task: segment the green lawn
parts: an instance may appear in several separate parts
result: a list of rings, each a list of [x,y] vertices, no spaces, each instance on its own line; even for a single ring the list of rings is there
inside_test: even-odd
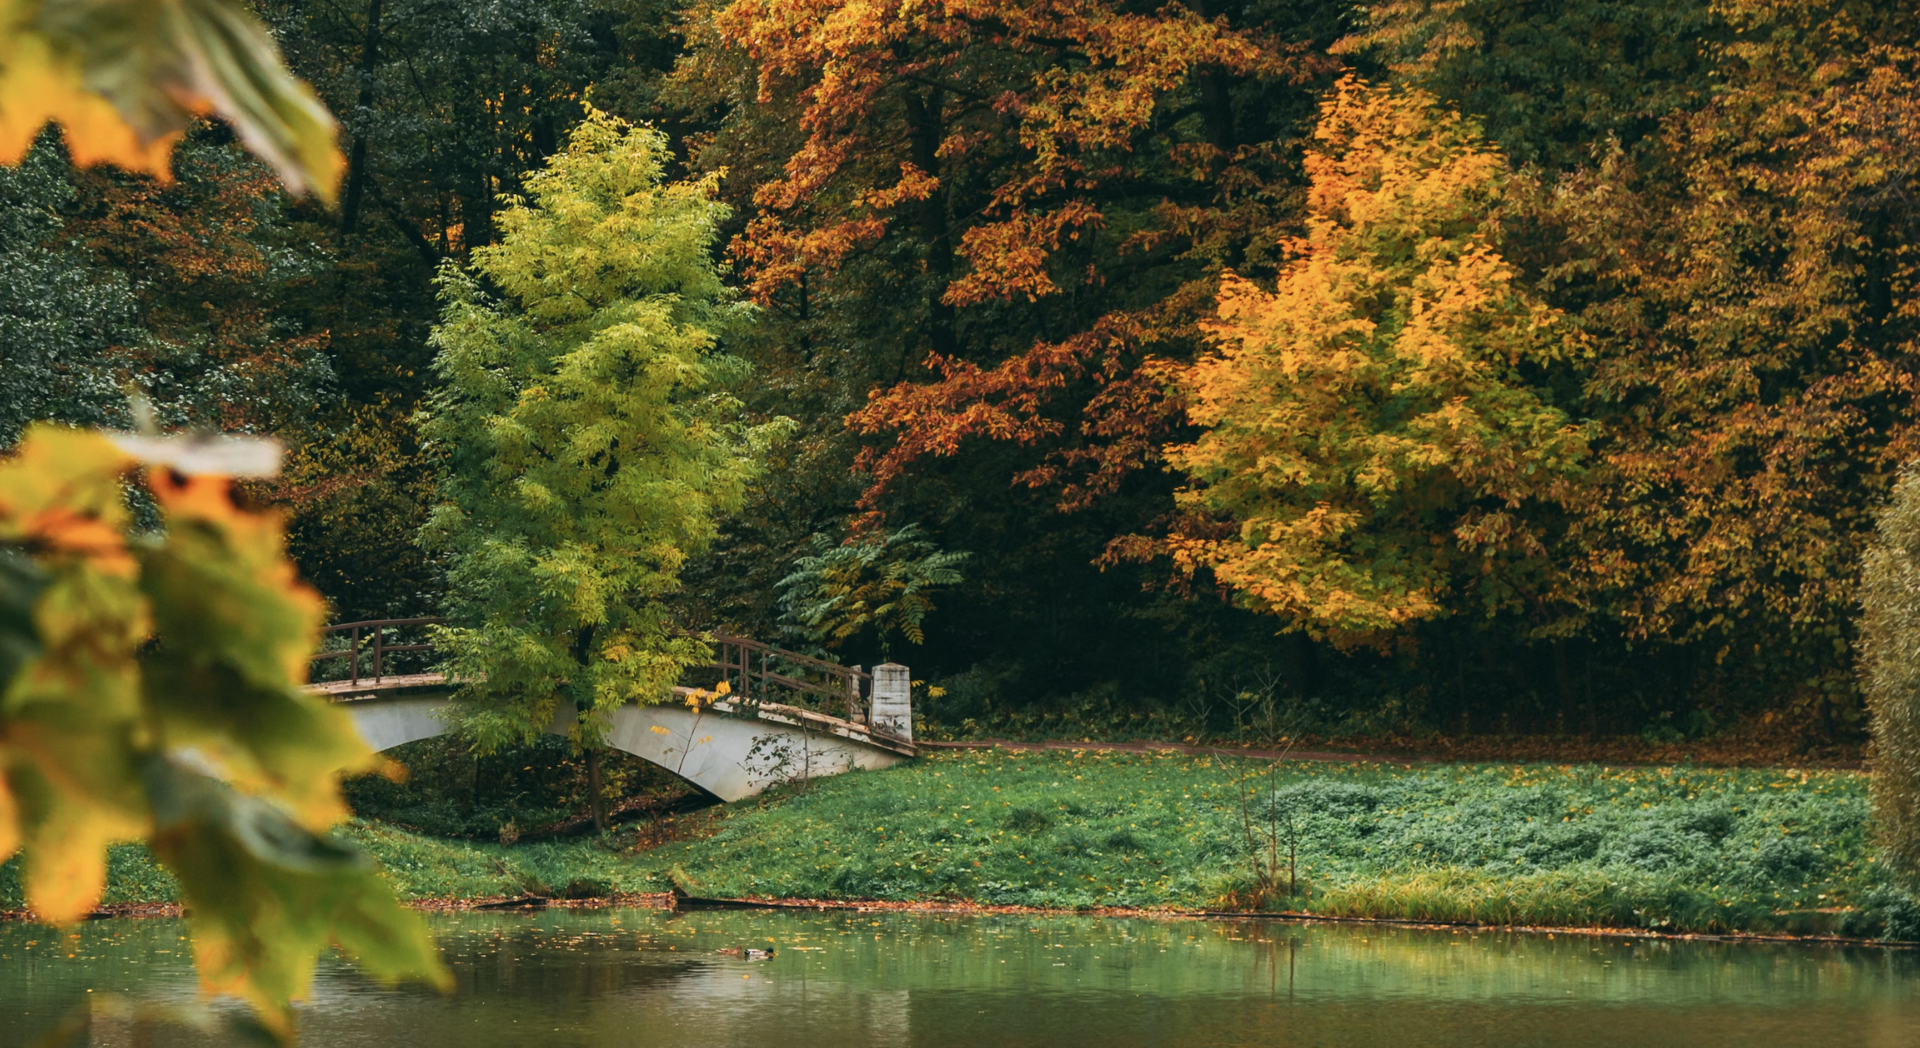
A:
[[[1241,809],[1293,811],[1301,892],[1265,905],[1341,915],[1704,931],[1813,932],[1911,937],[1919,924],[1913,905],[1881,887],[1872,856],[1865,775],[1853,772],[1520,765],[1396,766],[1265,762],[1173,755],[977,751],[935,754],[895,770],[849,774],[714,812],[712,836],[636,852],[627,837],[507,846],[432,838],[362,821],[344,831],[376,853],[403,896],[429,898],[663,890],[675,879],[698,895],[900,900],[953,899],[1044,907],[1210,907],[1250,901],[1253,886]],[[158,879],[132,848],[116,856],[114,899],[151,897]],[[0,903],[19,905],[9,871],[0,869]]]

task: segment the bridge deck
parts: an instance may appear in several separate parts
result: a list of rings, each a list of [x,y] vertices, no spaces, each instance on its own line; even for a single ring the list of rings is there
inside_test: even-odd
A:
[[[852,741],[861,742],[911,757],[918,756],[914,743],[877,731],[871,731],[867,725],[797,707],[773,703],[758,703],[742,708],[730,700],[717,700],[708,705],[710,709],[738,716],[752,715],[766,721],[827,732]],[[676,688],[676,693],[686,694],[690,689]]]
[[[363,678],[357,681],[346,680],[310,683],[303,688],[307,693],[327,696],[335,701],[352,701],[382,697],[400,692],[429,689],[445,689],[449,684],[442,673],[404,675],[389,675],[379,678]]]

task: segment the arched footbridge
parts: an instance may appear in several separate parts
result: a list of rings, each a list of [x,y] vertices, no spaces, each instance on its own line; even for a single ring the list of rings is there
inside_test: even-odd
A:
[[[889,766],[917,755],[911,739],[908,667],[888,663],[865,672],[741,638],[718,635],[711,638],[715,660],[689,672],[701,686],[676,688],[680,701],[651,706],[627,705],[611,714],[608,745],[655,763],[726,802],[750,796],[778,783]],[[444,619],[412,618],[345,623],[326,628],[323,651],[315,656],[316,678],[306,689],[346,708],[367,743],[377,751],[446,733],[455,683],[431,669],[431,644],[407,639]],[[569,713],[548,730],[564,735],[573,722]],[[727,692],[714,694],[722,680]]]

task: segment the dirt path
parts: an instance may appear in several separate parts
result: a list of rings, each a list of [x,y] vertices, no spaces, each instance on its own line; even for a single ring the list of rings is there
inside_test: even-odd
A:
[[[1438,755],[1395,753],[1364,753],[1318,750],[1222,747],[1157,741],[1107,742],[1053,740],[1034,742],[999,739],[985,739],[952,742],[916,741],[917,748],[933,750],[965,750],[997,748],[1020,751],[1175,752],[1190,756],[1209,755],[1275,760],[1412,765],[1417,764],[1474,764],[1497,763],[1555,764],[1597,764],[1620,767],[1663,767],[1689,763],[1701,767],[1750,767],[1756,765],[1709,760],[1689,760],[1615,759],[1600,755]],[[1857,771],[1865,769],[1864,761],[1814,760],[1765,762],[1768,766]]]
[[[1450,759],[1420,755],[1346,753],[1346,752],[1204,746],[1152,741],[1116,742],[1062,741],[1028,742],[998,739],[952,742],[916,741],[916,747],[926,749],[987,749],[1122,752],[1176,752],[1187,755],[1216,755],[1278,760],[1412,764],[1442,762]]]

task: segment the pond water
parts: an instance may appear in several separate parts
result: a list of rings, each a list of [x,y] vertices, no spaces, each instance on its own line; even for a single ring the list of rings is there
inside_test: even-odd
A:
[[[1343,925],[843,912],[560,910],[532,913],[471,913],[431,918],[459,985],[453,996],[371,984],[337,961],[325,962],[301,1020],[305,1044],[330,1048],[574,1048],[996,1046],[1448,1046],[1920,1046],[1920,954],[1889,949],[1692,942]],[[191,999],[194,985],[184,923],[173,920],[103,920],[63,933],[20,922],[0,925],[0,1046],[30,1045],[65,1020],[85,1016],[89,1045],[213,1048],[221,1039],[129,1015],[127,1004],[158,1006]],[[743,950],[772,945],[771,959],[748,959]]]

